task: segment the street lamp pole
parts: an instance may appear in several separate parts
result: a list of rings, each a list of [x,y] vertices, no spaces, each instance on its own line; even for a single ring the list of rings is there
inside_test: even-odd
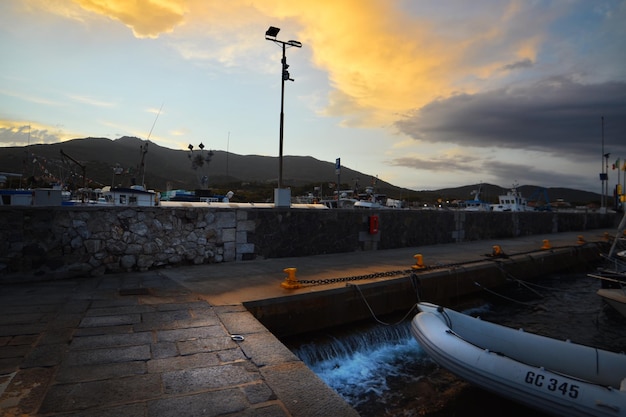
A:
[[[284,124],[284,98],[285,80],[294,81],[290,76],[288,70],[289,66],[286,60],[286,46],[301,48],[302,44],[298,41],[293,40],[283,41],[276,39],[276,37],[280,29],[271,25],[265,34],[265,39],[274,42],[282,47],[282,57],[281,62],[282,66],[281,83],[281,104],[280,117],[279,140],[279,165],[278,188],[275,192],[275,206],[290,206],[290,191],[283,189],[283,146]]]
[[[283,188],[283,152],[284,118],[284,97],[285,77],[286,53],[285,55],[286,48],[285,43],[282,43],[282,57],[283,73],[281,77],[281,99],[280,118],[279,141],[279,167],[278,188],[281,189]]]

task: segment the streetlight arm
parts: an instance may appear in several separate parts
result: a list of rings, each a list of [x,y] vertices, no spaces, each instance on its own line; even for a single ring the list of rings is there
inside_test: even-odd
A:
[[[301,42],[291,40],[289,41],[283,41],[271,38],[266,37],[265,39],[273,42],[279,45],[284,46],[301,48],[302,46]]]

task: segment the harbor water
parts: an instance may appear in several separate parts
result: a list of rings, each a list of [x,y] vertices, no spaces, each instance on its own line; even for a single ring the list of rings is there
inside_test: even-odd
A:
[[[416,311],[412,311],[399,323],[381,324],[373,318],[370,322],[328,331],[285,343],[324,381],[335,390],[364,417],[397,416],[512,416],[545,415],[464,382],[440,367],[429,358],[410,334],[409,324]],[[586,273],[568,273],[546,277],[533,283],[518,281],[511,287],[496,293],[485,292],[484,299],[464,312],[504,325],[547,336],[618,352],[626,351],[626,319],[603,303],[595,291],[601,286],[597,279],[588,277]]]

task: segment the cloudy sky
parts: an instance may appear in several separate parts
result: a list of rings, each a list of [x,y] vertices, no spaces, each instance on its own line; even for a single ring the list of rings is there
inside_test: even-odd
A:
[[[514,183],[578,188],[601,193],[599,175],[607,161],[611,186],[617,182],[618,172],[611,168],[617,159],[626,162],[626,0],[314,0],[1,0],[0,9],[0,146],[21,146],[86,137],[136,136],[173,149],[186,149],[189,144],[241,154],[278,156],[281,79],[281,48],[264,37],[269,25],[281,28],[278,40],[299,40],[303,47],[286,49],[291,79],[285,83],[284,155],[313,156],[370,174],[393,184],[417,190],[434,189],[485,182],[507,187]]]

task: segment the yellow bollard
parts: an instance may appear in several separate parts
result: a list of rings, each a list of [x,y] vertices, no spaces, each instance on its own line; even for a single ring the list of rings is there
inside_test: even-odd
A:
[[[288,289],[296,289],[301,287],[302,286],[298,281],[296,277],[296,274],[297,268],[289,267],[291,268],[285,268],[283,271],[288,274],[287,275],[286,279],[281,284],[282,287]]]
[[[423,269],[426,267],[423,262],[423,258],[422,254],[417,254],[413,256],[416,261],[416,265],[412,265],[412,269]]]
[[[548,239],[544,239],[543,242],[543,244],[541,248],[542,250],[546,250],[551,249],[551,247],[550,243]]]
[[[577,243],[580,245],[582,245],[586,243],[586,242],[583,236],[582,235],[578,235],[577,239]]]
[[[494,245],[492,248],[492,256],[495,257],[504,257],[505,255],[503,251],[499,245]]]

